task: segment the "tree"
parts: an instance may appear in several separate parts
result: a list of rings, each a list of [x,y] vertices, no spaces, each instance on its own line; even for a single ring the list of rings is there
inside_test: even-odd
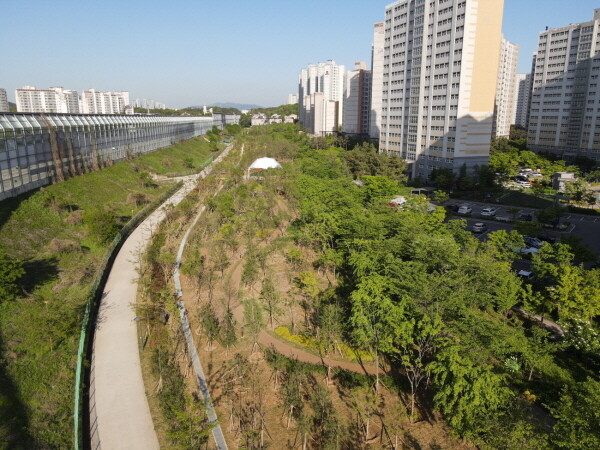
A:
[[[595,449],[600,448],[600,407],[600,382],[589,377],[585,382],[575,384],[569,388],[565,387],[562,392],[560,400],[552,409],[552,413],[557,420],[551,440],[560,448],[572,450]]]
[[[273,322],[276,317],[282,312],[279,306],[281,298],[276,290],[271,277],[267,277],[264,281],[260,294],[259,298],[263,301],[265,305],[264,307],[268,314],[269,318],[270,326],[273,327]]]
[[[440,333],[442,329],[442,324],[440,316],[431,317],[427,315],[412,322],[412,330],[407,333],[406,338],[399,347],[399,359],[404,369],[404,373],[409,382],[411,388],[410,411],[411,421],[414,421],[415,413],[415,402],[417,393],[423,382],[427,384],[429,377],[429,373],[427,366],[433,356],[437,346],[441,343],[440,338]]]
[[[200,322],[207,340],[207,347],[211,349],[213,343],[219,335],[219,321],[210,303],[206,303],[200,311]]]
[[[236,325],[236,322],[234,318],[233,313],[230,309],[228,309],[223,319],[219,333],[219,341],[229,352],[230,346],[237,344],[237,338],[235,329]]]
[[[365,193],[367,202],[372,202],[379,200],[391,199],[394,195],[398,193],[398,189],[399,187],[398,182],[382,176],[367,176],[363,177]]]
[[[370,274],[362,279],[356,290],[352,292],[350,299],[352,307],[349,321],[351,326],[353,340],[359,348],[375,353],[376,373],[376,390],[379,390],[379,377],[380,357],[381,353],[397,354],[398,350],[396,344],[404,340],[405,336],[409,333],[411,324],[406,317],[406,304],[402,301],[393,301],[391,294],[393,285],[391,280],[378,274]]]
[[[8,256],[4,250],[0,246],[0,304],[4,301],[10,301],[15,299],[19,294],[18,282],[25,273],[22,263]]]
[[[528,376],[528,380],[531,381],[534,370],[539,368],[544,365],[553,363],[552,355],[560,347],[550,339],[551,337],[549,332],[540,327],[535,326],[531,328],[531,334],[528,340],[528,347],[523,356],[526,367],[529,371]]]
[[[438,353],[436,359],[430,365],[430,371],[437,391],[434,397],[435,404],[444,414],[452,428],[462,437],[468,437],[478,433],[481,429],[481,423],[483,419],[491,415],[507,401],[511,394],[509,389],[505,387],[502,377],[493,373],[490,368],[476,364],[463,355],[457,345],[449,345]]]
[[[244,314],[245,328],[248,329],[253,340],[252,348],[251,353],[253,353],[257,343],[258,336],[264,325],[263,314],[263,310],[255,299],[243,301]]]

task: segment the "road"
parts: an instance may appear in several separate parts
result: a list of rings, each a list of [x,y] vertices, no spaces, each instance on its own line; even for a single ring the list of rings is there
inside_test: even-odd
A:
[[[142,376],[138,343],[138,338],[134,306],[138,289],[137,282],[140,258],[148,244],[153,232],[166,215],[166,204],[179,204],[195,186],[197,179],[206,175],[213,167],[213,163],[199,174],[180,178],[184,183],[183,187],[179,190],[135,229],[123,245],[116,258],[105,286],[95,330],[90,373],[90,432],[92,449],[158,449],[159,445],[150,413]],[[232,146],[228,146],[224,153],[230,150]]]

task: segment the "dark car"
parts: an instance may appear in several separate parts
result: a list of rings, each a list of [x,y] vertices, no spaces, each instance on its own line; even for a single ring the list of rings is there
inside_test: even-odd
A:
[[[526,213],[522,213],[518,216],[518,220],[526,222],[530,222],[533,221],[533,217],[532,214]]]
[[[557,241],[557,239],[551,236],[543,235],[542,235],[537,238],[540,239],[540,240],[551,244],[555,244]]]
[[[471,231],[474,233],[482,233],[486,231],[487,229],[487,225],[484,223],[476,223],[472,226]]]

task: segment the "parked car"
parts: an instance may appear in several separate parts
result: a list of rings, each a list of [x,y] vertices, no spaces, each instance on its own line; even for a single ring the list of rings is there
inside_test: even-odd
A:
[[[518,273],[518,276],[524,279],[531,280],[534,278],[534,275],[532,271],[522,270],[521,269]]]
[[[455,204],[450,204],[446,206],[449,210],[456,213],[459,209],[459,205]]]
[[[544,243],[545,242],[537,238],[529,236],[524,236],[524,241],[526,245],[530,247],[541,248]]]
[[[546,235],[542,235],[537,238],[540,240],[551,244],[555,244],[557,241],[557,239],[551,236]]]
[[[539,250],[538,248],[532,247],[521,247],[523,248],[518,248],[515,250],[517,254],[528,255],[537,254]]]
[[[516,181],[517,186],[525,188],[531,188],[531,183],[528,181]]]
[[[484,223],[476,223],[472,226],[471,231],[474,233],[482,233],[486,231],[487,231],[487,225]]]
[[[518,220],[523,221],[529,222],[533,221],[533,218],[532,214],[528,213],[522,213],[518,216]]]
[[[497,221],[504,222],[510,222],[512,221],[511,217],[507,216],[495,216],[495,220]]]
[[[466,205],[461,205],[456,213],[464,215],[472,213],[472,209],[470,206]]]
[[[496,214],[496,209],[495,209],[492,207],[485,207],[481,209],[481,216],[495,216]]]

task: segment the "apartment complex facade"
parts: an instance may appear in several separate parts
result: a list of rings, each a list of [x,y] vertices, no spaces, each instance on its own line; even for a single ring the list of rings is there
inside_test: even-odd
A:
[[[555,153],[564,159],[571,159],[580,155],[600,161],[600,9],[595,9],[592,21],[546,30],[539,35],[532,89],[528,131],[528,147],[535,151],[549,151]]]
[[[385,22],[379,22],[374,24],[374,36],[372,45],[371,66],[371,109],[369,118],[370,122],[369,134],[372,139],[379,139],[381,132],[382,101],[383,91],[383,73],[384,59],[385,37]]]
[[[81,113],[86,114],[126,114],[126,107],[130,105],[129,92],[102,92],[95,89],[91,89],[82,92],[81,101]]]
[[[514,124],[527,129],[528,124],[528,120],[530,97],[532,85],[532,74],[517,74],[517,94],[516,111]]]
[[[458,170],[465,164],[467,168],[488,163],[493,121],[501,43],[501,31],[504,1],[500,0],[400,0],[386,7],[384,34],[380,151],[397,154],[408,162],[412,176],[426,178],[436,167]]]
[[[33,113],[70,113],[75,114],[79,113],[79,100],[78,93],[72,90],[68,90],[61,87],[52,87],[48,89],[37,89],[32,86],[26,86],[15,91],[16,105],[18,112]]]
[[[0,88],[0,112],[9,112],[9,107],[7,95],[6,91],[4,88]]]
[[[298,87],[299,120],[309,132],[319,135],[336,132],[343,122],[343,110],[344,80],[345,66],[336,64],[332,59],[325,63],[313,64],[300,71]]]
[[[510,126],[515,123],[517,100],[517,73],[519,50],[519,46],[510,42],[503,38],[501,45],[498,76],[494,117],[493,135],[497,137],[508,137],[510,134]]]
[[[287,104],[290,105],[297,104],[298,102],[298,94],[290,94],[288,95]]]
[[[350,134],[368,135],[370,129],[369,122],[371,107],[371,71],[367,69],[366,63],[362,62],[356,62],[354,70],[348,71],[346,75],[343,105],[343,132]]]

